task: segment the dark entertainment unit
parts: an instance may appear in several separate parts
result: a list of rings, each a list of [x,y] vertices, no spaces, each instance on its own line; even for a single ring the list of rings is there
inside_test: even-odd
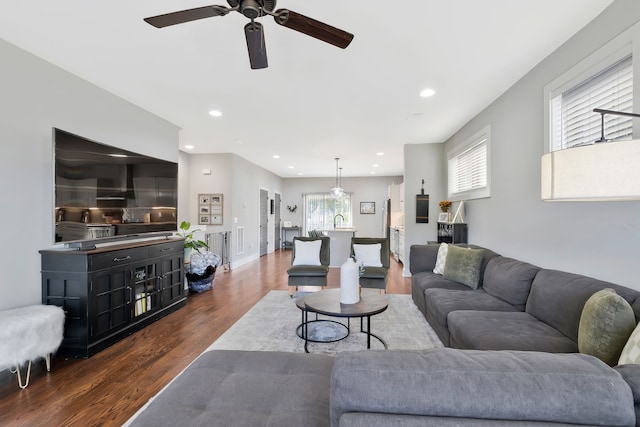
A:
[[[184,240],[180,238],[166,238],[126,243],[84,250],[64,249],[41,250],[42,270],[42,303],[63,307],[66,313],[64,337],[57,354],[76,357],[88,357],[96,353],[186,304],[186,296],[184,288]]]

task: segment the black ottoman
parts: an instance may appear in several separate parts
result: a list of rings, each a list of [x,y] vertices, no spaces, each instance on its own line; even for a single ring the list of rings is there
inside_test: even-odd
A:
[[[126,424],[132,426],[260,426],[281,427],[302,426],[320,426],[325,427],[329,425],[329,399],[330,381],[334,360],[332,356],[279,352],[260,352],[215,350],[203,354],[150,402],[149,406]]]

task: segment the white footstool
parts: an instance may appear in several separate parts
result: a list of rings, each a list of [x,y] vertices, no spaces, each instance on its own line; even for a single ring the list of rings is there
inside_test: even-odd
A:
[[[0,311],[0,371],[10,368],[12,373],[17,373],[19,386],[23,389],[28,386],[31,366],[31,361],[41,358],[45,358],[48,372],[50,369],[50,355],[56,351],[62,342],[63,336],[65,313],[60,307],[49,305],[34,305]],[[20,370],[20,366],[29,361],[25,382],[23,383]]]

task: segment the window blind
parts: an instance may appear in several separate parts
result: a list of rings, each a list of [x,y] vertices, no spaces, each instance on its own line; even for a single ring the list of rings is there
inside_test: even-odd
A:
[[[351,193],[346,193],[343,197],[335,198],[332,194],[326,193],[309,193],[303,195],[304,219],[304,230],[305,235],[312,230],[322,230],[333,229],[335,215],[339,214],[343,216],[344,220],[338,218],[338,223],[340,227],[352,227]]]
[[[468,191],[486,187],[487,185],[487,145],[488,137],[483,134],[471,144],[469,148],[463,151],[449,160],[449,193],[453,195]]]
[[[559,96],[552,100],[553,151],[564,149],[586,144],[590,144],[600,138],[601,132],[601,116],[592,111],[597,108],[626,112],[632,112],[633,104],[633,77],[632,56],[630,55],[576,86],[564,92]],[[605,137],[609,140],[623,140],[632,138],[632,117],[605,115]]]

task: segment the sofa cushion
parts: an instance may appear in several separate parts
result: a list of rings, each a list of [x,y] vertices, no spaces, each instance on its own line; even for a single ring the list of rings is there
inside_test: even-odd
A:
[[[411,245],[409,257],[410,262],[409,263],[410,273],[414,274],[422,272],[433,272],[435,265],[439,248],[439,244],[435,243],[428,243],[430,244]]]
[[[317,266],[321,265],[320,258],[320,252],[322,241],[320,240],[305,241],[299,240],[294,240],[294,246],[295,256],[292,262],[292,265],[304,265]]]
[[[631,364],[640,364],[640,325],[639,323],[631,334],[625,345],[619,358],[618,365]]]
[[[506,352],[468,351],[440,348],[426,351],[376,351],[344,352],[337,355],[331,379],[330,412],[332,426],[342,426],[341,419],[346,414],[369,413],[381,413],[469,418],[487,420],[517,420],[512,425],[533,425],[537,421],[541,426],[556,423],[586,425],[633,426],[635,421],[632,391],[618,373],[594,357],[581,354],[552,354],[536,352]],[[493,425],[488,423],[468,423],[461,421],[458,425]],[[396,426],[405,425],[387,420],[383,425]]]
[[[450,334],[450,346],[456,348],[482,350],[515,350],[540,351],[554,353],[573,353],[578,352],[578,344],[557,330],[525,312],[471,311],[455,311],[449,313],[447,321]]]
[[[478,249],[462,248],[452,245],[448,249],[445,265],[443,277],[465,285],[473,289],[478,288],[480,277],[480,267],[482,262],[484,251],[483,249]]]
[[[311,426],[326,427],[329,423],[329,399],[330,377],[334,361],[331,356],[280,352],[216,350],[204,353],[149,403],[148,407],[135,417],[130,426],[226,426]]]
[[[450,346],[450,334],[448,328],[448,314],[453,311],[460,310],[476,310],[513,311],[517,311],[516,308],[505,302],[488,294],[481,289],[473,290],[463,285],[459,285],[465,290],[455,289],[429,288],[424,291],[425,297],[425,309],[423,313],[426,319],[439,338],[445,346]]]
[[[511,305],[491,295],[481,289],[473,291],[442,289],[425,289],[426,311],[435,315],[435,318],[439,324],[447,326],[447,317],[450,312],[461,310],[498,311],[518,311]]]
[[[524,310],[533,280],[540,269],[540,268],[527,263],[510,258],[499,256],[491,259],[487,264],[484,275],[483,286],[486,292],[515,306],[520,310]]]
[[[435,274],[431,271],[426,271],[424,272],[414,273],[411,278],[412,288],[411,286],[413,300],[420,311],[424,314],[426,313],[425,298],[424,292],[426,289],[439,288],[472,291],[469,287],[450,280],[446,279],[441,275]]]
[[[435,266],[432,273],[439,274],[444,274],[444,268],[446,263],[446,259],[448,251],[448,243],[441,243],[438,251]]]
[[[355,256],[356,261],[360,264],[365,266],[376,267],[382,267],[381,256],[381,243],[375,244],[353,244],[353,248]]]
[[[578,346],[580,352],[597,357],[611,366],[616,365],[625,344],[636,326],[634,313],[629,303],[617,294],[614,290],[608,288],[597,292],[590,297],[585,304],[580,319],[578,334]]]
[[[602,289],[609,288],[613,289],[622,297],[630,303],[636,312],[636,319],[638,319],[638,309],[640,305],[634,303],[640,295],[639,291],[596,279],[571,273],[554,270],[541,269],[534,279],[526,306],[526,311],[530,314],[557,329],[577,343],[580,318],[584,305],[591,295]]]

